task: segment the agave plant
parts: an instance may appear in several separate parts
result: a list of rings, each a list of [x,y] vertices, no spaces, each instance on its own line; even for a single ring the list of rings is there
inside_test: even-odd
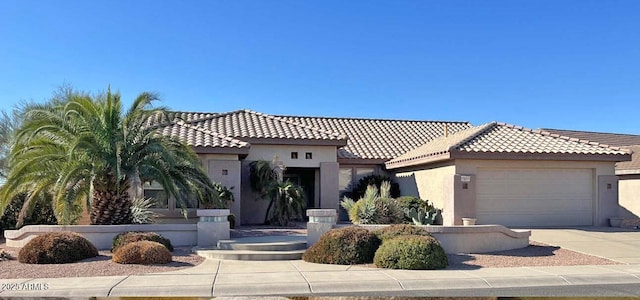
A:
[[[131,223],[136,224],[150,224],[155,222],[158,216],[158,215],[150,209],[154,207],[155,201],[153,198],[142,198],[136,197],[132,199],[131,212],[132,219]]]

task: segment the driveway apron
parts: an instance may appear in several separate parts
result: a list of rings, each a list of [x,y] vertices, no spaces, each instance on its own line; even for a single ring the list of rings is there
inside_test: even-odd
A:
[[[531,229],[532,233],[531,240],[587,254],[606,258],[615,261],[628,264],[636,264],[640,263],[640,230],[627,229],[607,227],[576,227],[572,228],[557,228]]]

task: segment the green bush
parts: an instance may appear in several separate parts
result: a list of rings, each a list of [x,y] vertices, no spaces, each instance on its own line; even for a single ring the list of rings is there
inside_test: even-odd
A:
[[[431,237],[431,234],[422,227],[404,224],[397,224],[389,226],[379,229],[373,231],[373,233],[383,242],[393,239],[399,236],[412,235],[426,236]]]
[[[156,233],[152,232],[124,232],[115,236],[113,240],[112,245],[111,252],[116,252],[118,248],[123,246],[129,243],[141,241],[145,240],[159,243],[163,245],[172,253],[174,249],[170,240]]]
[[[30,241],[19,251],[18,258],[19,262],[30,264],[55,264],[70,263],[97,256],[98,252],[95,246],[90,242],[79,234],[71,232],[51,232],[35,237]]]
[[[376,250],[380,244],[380,240],[369,230],[354,226],[336,229],[333,229],[323,234],[317,242],[306,251],[302,257],[304,261],[315,263],[332,264],[340,264],[345,265],[371,263]]]
[[[114,262],[122,264],[165,264],[172,261],[172,256],[170,251],[163,245],[154,241],[142,240],[135,242],[129,243],[118,248],[116,250],[112,258]]]
[[[34,206],[31,214],[25,217],[23,225],[57,225],[57,220],[53,211],[50,199],[41,199],[45,201],[38,201]],[[0,218],[0,235],[2,235],[5,230],[10,230],[17,229],[16,225],[18,218],[20,212],[26,199],[26,194],[22,194],[13,198],[7,207],[4,213]]]
[[[427,270],[442,269],[448,267],[448,258],[439,242],[434,237],[424,236],[404,235],[384,242],[375,253],[374,264],[378,267],[396,269],[419,270]]]
[[[395,199],[398,205],[402,210],[407,209],[415,208],[416,209],[423,208],[427,210],[428,211],[434,208],[429,202],[428,200],[423,200],[417,197],[413,196],[402,196]]]
[[[353,190],[353,198],[358,199],[364,196],[367,189],[370,184],[381,190],[381,184],[387,180],[391,185],[390,190],[390,198],[396,198],[400,196],[400,191],[399,184],[393,181],[390,177],[386,176],[378,175],[371,175],[361,178],[356,185]]]

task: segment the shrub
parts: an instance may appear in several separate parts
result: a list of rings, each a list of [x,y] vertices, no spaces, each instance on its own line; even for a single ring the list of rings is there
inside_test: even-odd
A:
[[[390,178],[391,177],[379,175],[370,175],[365,177],[364,177],[358,181],[357,185],[353,188],[353,198],[358,198],[363,197],[369,185],[372,185],[381,190],[382,183],[386,181],[391,184],[390,189],[390,198],[396,198],[400,196],[400,190],[399,185]]]
[[[156,233],[152,232],[124,232],[115,236],[113,240],[112,245],[111,252],[116,252],[118,248],[123,246],[129,243],[141,241],[151,241],[159,243],[163,245],[172,253],[174,249],[170,240]]]
[[[411,225],[403,224],[397,224],[378,229],[372,232],[383,242],[393,239],[399,236],[410,235],[426,236],[431,237],[431,234],[421,227]]]
[[[81,235],[71,232],[51,232],[36,237],[27,243],[19,252],[18,259],[21,263],[36,264],[53,264],[70,263],[97,256],[98,252],[95,246]]]
[[[370,263],[372,262],[376,250],[380,244],[380,240],[369,230],[354,226],[342,228],[331,230],[322,235],[319,240],[304,253],[303,260],[314,263],[333,264],[340,264],[344,265]]]
[[[427,236],[404,235],[384,242],[375,253],[374,263],[377,267],[397,269],[420,270],[425,270],[442,269],[448,267],[448,258],[440,244],[435,238]]]
[[[417,197],[413,196],[402,196],[395,199],[398,205],[402,210],[414,208],[416,209],[423,208],[427,210],[428,211],[434,208],[429,202],[428,200],[423,200]]]
[[[356,202],[346,196],[340,205],[348,211],[351,222],[355,224],[396,224],[403,223],[404,213],[399,207],[394,199],[390,198],[390,188],[391,186],[389,182],[382,182],[379,194],[377,188],[373,185],[369,186],[364,196]]]
[[[116,249],[112,259],[114,262],[122,264],[165,264],[172,261],[172,256],[170,251],[163,245],[154,241],[143,240],[135,242],[129,243]]]
[[[37,199],[42,201],[37,201],[33,207],[31,214],[24,217],[23,225],[55,225],[58,223],[52,208],[50,199],[44,198],[46,199]],[[8,230],[17,229],[16,226],[19,214],[23,206],[26,199],[26,194],[20,194],[12,199],[6,208],[4,214],[0,218],[0,234],[1,236],[4,230]]]

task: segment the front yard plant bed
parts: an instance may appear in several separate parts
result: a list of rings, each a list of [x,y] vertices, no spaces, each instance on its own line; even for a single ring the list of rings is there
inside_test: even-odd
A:
[[[352,264],[369,264],[373,262],[380,267],[402,269],[438,269],[445,268],[448,264],[447,256],[438,241],[422,228],[409,225],[394,225],[378,230],[374,233],[364,228],[357,226],[353,226],[330,230],[320,237],[318,241],[305,252],[303,260],[314,263],[351,265]]]
[[[86,239],[77,233],[61,231],[48,233],[35,237],[24,246],[20,251],[18,255],[18,262],[30,264],[59,264],[70,263],[97,256],[98,252],[95,246]]]
[[[306,251],[302,257],[304,261],[315,263],[348,265],[355,264],[364,264],[372,262],[375,252],[380,244],[379,238],[369,230],[355,226],[350,226],[331,230],[322,235],[318,241]]]

